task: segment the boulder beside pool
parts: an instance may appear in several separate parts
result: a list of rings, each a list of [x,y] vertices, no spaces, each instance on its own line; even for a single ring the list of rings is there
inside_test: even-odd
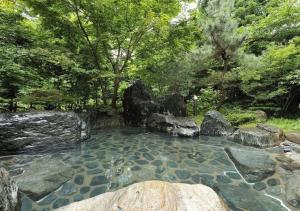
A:
[[[229,136],[237,129],[229,123],[220,112],[212,110],[213,111],[208,111],[205,115],[204,119],[200,127],[200,135],[211,136]]]
[[[59,146],[67,146],[86,139],[89,137],[89,128],[87,123],[74,112],[43,111],[43,112],[10,113],[0,114],[0,155],[14,154],[35,150],[41,151],[43,149],[49,149],[55,147],[56,151]]]
[[[67,206],[57,209],[59,211],[114,211],[118,210],[129,211],[139,210],[148,211],[158,210],[163,211],[179,211],[183,210],[188,211],[207,211],[211,210],[218,211],[224,211],[228,210],[227,206],[217,194],[209,187],[199,184],[192,185],[180,183],[171,183],[160,181],[147,181],[145,182],[137,183],[121,189],[115,192],[110,192],[88,199],[78,202],[73,203]]]
[[[153,113],[147,120],[147,126],[149,129],[156,130],[169,133],[175,136],[189,137],[193,137],[199,135],[199,129],[194,121],[186,117],[176,117],[172,115],[166,115],[157,113]]]
[[[68,165],[59,159],[55,158],[51,158],[50,156],[46,156],[35,160],[29,165],[24,168],[24,173],[15,177],[15,179],[20,190],[26,194],[30,198],[35,201],[39,200],[48,194],[54,191],[62,185],[73,177],[74,173],[73,169]]]
[[[229,156],[236,166],[237,168],[248,182],[258,182],[268,177],[273,175],[275,172],[276,163],[271,158],[266,152],[261,149],[254,149],[250,148],[248,149],[244,149],[233,147],[226,147],[225,149]]]
[[[284,142],[284,134],[282,130],[275,127],[270,126],[268,125],[260,124],[253,128],[243,128],[236,131],[230,139],[233,141],[244,145],[251,146],[259,148],[265,148],[269,147],[278,146],[283,140]]]

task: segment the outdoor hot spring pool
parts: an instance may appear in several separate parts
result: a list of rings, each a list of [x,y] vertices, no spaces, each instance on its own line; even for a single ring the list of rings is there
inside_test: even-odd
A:
[[[122,129],[107,129],[98,131],[91,136],[90,140],[67,149],[57,150],[41,154],[25,154],[0,158],[0,165],[13,172],[17,172],[29,165],[36,159],[54,157],[72,166],[74,173],[73,178],[51,193],[35,202],[25,195],[22,196],[22,211],[33,210],[52,210],[70,203],[93,197],[102,193],[116,190],[133,183],[149,180],[161,180],[170,182],[187,183],[193,184],[202,183],[211,187],[235,210],[288,210],[280,200],[284,197],[274,191],[274,187],[267,184],[267,188],[262,191],[258,191],[253,188],[253,184],[249,184],[243,179],[226,153],[223,147],[231,145],[238,145],[221,138],[216,137],[182,138],[171,137],[166,134],[149,132],[142,129],[126,128]],[[280,179],[276,172],[272,177]],[[270,155],[273,156],[273,151],[269,150]],[[281,185],[274,186],[279,189]]]

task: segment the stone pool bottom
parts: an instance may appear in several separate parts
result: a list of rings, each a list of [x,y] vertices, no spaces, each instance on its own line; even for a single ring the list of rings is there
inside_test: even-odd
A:
[[[201,183],[212,187],[229,205],[234,210],[289,210],[285,201],[281,191],[282,182],[274,185],[267,180],[272,179],[281,180],[280,176],[276,173],[271,177],[259,184],[267,187],[259,192],[252,184],[247,183],[235,167],[224,150],[224,146],[243,146],[230,142],[223,138],[213,137],[201,137],[193,139],[171,137],[165,134],[154,133],[141,129],[126,128],[122,129],[107,129],[95,132],[89,140],[70,149],[52,152],[46,154],[57,158],[72,166],[75,172],[73,178],[55,191],[37,202],[33,201],[23,194],[22,199],[22,211],[37,210],[45,211],[52,210],[71,203],[92,197],[107,192],[113,191],[137,182],[151,180],[159,180],[194,184]],[[6,159],[0,160],[0,165],[10,170],[28,164],[42,155],[34,154],[32,155],[15,155],[12,160]],[[273,157],[272,149],[267,152]]]

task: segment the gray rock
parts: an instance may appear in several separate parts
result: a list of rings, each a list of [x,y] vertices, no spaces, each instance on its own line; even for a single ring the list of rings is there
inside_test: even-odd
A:
[[[184,98],[182,95],[178,94],[172,94],[174,95],[169,95],[165,97],[164,98],[160,104],[160,113],[169,113],[175,116],[187,117],[187,109],[185,101],[184,103]]]
[[[36,201],[42,198],[48,194],[52,192],[58,188],[63,184],[72,178],[74,173],[73,169],[68,165],[61,161],[57,159],[48,156],[34,160],[29,166],[24,167],[25,172],[21,175],[17,176],[16,179],[18,185],[21,191],[27,194],[27,196]]]
[[[167,115],[155,113],[148,118],[147,123],[147,127],[151,129],[169,133],[175,136],[191,137],[196,136],[199,134],[199,129],[193,120],[190,119],[185,117],[176,117],[171,115]]]
[[[292,204],[292,206],[300,209],[300,175],[300,171],[296,171],[287,179],[286,188],[286,199],[291,206]]]
[[[201,125],[200,129],[200,133],[201,135],[212,136],[228,136],[232,134],[236,129],[236,128],[231,125],[228,121],[226,121],[223,115],[217,111],[208,111],[205,115],[205,117]]]
[[[3,168],[0,168],[0,210],[3,211],[19,211],[21,207],[21,197],[16,184],[10,177],[8,172]]]
[[[264,125],[259,125],[255,128],[248,128],[240,129],[235,132],[230,140],[244,145],[256,147],[261,148],[271,147],[279,145],[284,139],[284,136],[282,130],[270,126]]]
[[[145,126],[147,118],[154,112],[158,112],[159,108],[159,107],[152,99],[152,95],[151,97],[150,92],[144,84],[140,81],[136,81],[133,85],[127,88],[124,93],[123,100],[123,115],[125,123],[125,124],[133,126]]]
[[[258,191],[260,191],[266,189],[267,186],[266,185],[264,182],[257,182],[259,183],[255,183],[253,186],[254,189]]]
[[[52,146],[57,148],[59,146],[65,146],[89,138],[89,129],[85,121],[84,121],[76,114],[72,112],[29,112],[27,113],[14,113],[0,114],[0,154],[4,155],[7,154],[12,154],[37,149],[40,151],[42,149],[48,149]]]
[[[267,196],[260,192],[245,188],[244,188],[233,186],[226,184],[227,185],[222,184],[218,184],[217,189],[219,190],[218,193],[220,195],[224,198],[228,205],[232,210],[236,210],[263,211],[268,211],[272,210],[281,211],[286,211],[286,208],[282,207],[278,201]]]
[[[275,172],[275,163],[265,151],[256,149],[241,149],[233,147],[228,147],[225,149],[229,156],[235,164],[245,179],[249,182],[257,182],[262,180],[268,177],[273,175]]]

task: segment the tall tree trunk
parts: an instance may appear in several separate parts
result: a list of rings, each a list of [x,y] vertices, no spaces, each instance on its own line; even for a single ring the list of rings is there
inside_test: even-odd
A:
[[[112,108],[117,108],[118,93],[120,82],[120,80],[117,76],[114,81],[113,93],[112,102]]]

